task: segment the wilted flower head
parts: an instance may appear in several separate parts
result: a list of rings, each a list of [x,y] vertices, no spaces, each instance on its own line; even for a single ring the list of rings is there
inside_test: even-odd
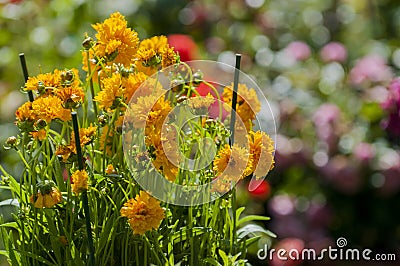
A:
[[[338,62],[342,62],[346,61],[347,57],[347,51],[344,45],[338,42],[330,42],[323,47],[320,52],[321,59],[325,62],[330,62],[334,61]]]
[[[45,181],[38,184],[37,187],[38,190],[37,193],[32,194],[30,198],[30,202],[32,203],[35,208],[51,208],[62,201],[62,199],[61,192],[55,186],[54,182],[47,180],[45,180]]]

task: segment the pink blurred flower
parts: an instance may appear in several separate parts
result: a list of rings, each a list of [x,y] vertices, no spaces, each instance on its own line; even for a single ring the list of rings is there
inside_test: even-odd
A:
[[[362,58],[357,61],[355,66],[351,69],[350,74],[350,82],[354,85],[361,85],[367,82],[382,82],[389,81],[392,77],[392,72],[389,66],[387,66],[385,59],[378,55],[371,54],[366,56]]]
[[[274,252],[271,260],[270,263],[271,266],[289,266],[300,265],[302,261],[302,257],[301,255],[305,245],[303,240],[296,238],[286,238],[278,242],[276,246],[274,247],[277,252]],[[287,260],[283,260],[278,257],[278,253],[280,249],[282,249],[286,251],[284,254],[280,254],[281,257],[283,257],[287,258]],[[299,258],[294,260],[290,258],[298,256],[296,255],[299,254]]]
[[[333,104],[327,103],[321,105],[316,111],[313,116],[312,119],[316,128],[316,132],[319,139],[325,142],[328,146],[330,152],[334,151],[337,145],[339,138],[338,126],[341,113],[339,108]]]
[[[355,157],[357,159],[362,162],[367,162],[375,157],[375,153],[374,149],[372,145],[368,143],[363,142],[358,144],[357,144],[355,148],[354,149],[353,154]]]
[[[285,49],[285,53],[289,56],[292,57],[297,61],[303,61],[309,58],[311,54],[311,52],[310,48],[305,42],[299,41],[293,41],[295,42],[291,42]]]
[[[338,42],[330,42],[323,47],[320,52],[321,59],[325,62],[331,62],[333,61],[342,62],[346,61],[347,57],[347,51],[344,45]]]
[[[362,185],[363,181],[360,175],[359,170],[353,162],[346,157],[341,155],[337,155],[329,160],[327,164],[321,167],[321,171],[331,184],[339,191],[345,194],[351,195],[357,193],[360,189]]]
[[[170,47],[174,47],[175,51],[178,51],[181,61],[188,61],[196,59],[198,56],[198,49],[196,44],[190,36],[182,34],[173,34],[168,36],[168,40]]]
[[[388,96],[386,100],[381,104],[382,108],[387,111],[389,115],[382,123],[383,128],[388,131],[391,135],[396,136],[400,136],[400,78],[395,78],[388,87]]]

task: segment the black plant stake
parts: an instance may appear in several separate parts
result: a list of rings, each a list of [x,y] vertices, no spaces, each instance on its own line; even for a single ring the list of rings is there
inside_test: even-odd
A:
[[[25,56],[24,53],[20,53],[19,55],[22,69],[24,77],[25,83],[28,81],[29,76],[26,64]],[[34,101],[33,92],[29,90],[28,93],[29,101],[32,102]]]
[[[94,250],[93,239],[90,220],[90,212],[88,202],[87,192],[86,190],[82,192],[82,202],[84,210],[85,216],[87,236],[88,236],[89,258],[89,265],[94,266],[95,264]],[[71,113],[72,117],[73,127],[75,138],[76,149],[77,153],[78,165],[79,170],[84,170],[84,164],[80,142],[79,129],[79,127],[77,119],[77,115],[76,111]]]

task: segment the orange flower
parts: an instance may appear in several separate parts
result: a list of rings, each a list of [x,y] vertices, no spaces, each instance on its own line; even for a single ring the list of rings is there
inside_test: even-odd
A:
[[[102,90],[95,96],[94,100],[98,102],[99,102],[99,107],[106,110],[110,109],[114,109],[118,106],[117,98],[122,97],[123,92],[122,85],[121,75],[117,73],[113,73],[111,77],[103,79],[102,82]]]
[[[257,113],[261,110],[261,106],[259,101],[255,90],[251,88],[252,89],[247,88],[246,84],[238,84],[238,88],[237,101],[236,111],[238,115],[242,120],[245,125],[248,131],[252,126],[252,122],[255,118]],[[224,105],[226,110],[231,111],[233,92],[233,83],[231,86],[225,87],[223,92],[222,99],[228,105]]]
[[[95,53],[99,58],[106,57],[108,61],[122,64],[125,66],[129,66],[134,55],[135,55],[139,45],[139,40],[137,32],[127,27],[127,22],[124,16],[117,12],[110,15],[110,18],[106,19],[103,23],[98,23],[92,26],[97,32],[96,36],[97,40],[97,43],[94,48]],[[82,63],[87,64],[87,61]]]
[[[274,150],[273,141],[265,132],[259,131],[256,132],[250,131],[248,135],[248,139],[250,147],[250,153],[252,160],[250,167],[254,175],[258,178],[267,174],[274,166],[274,161],[273,154]]]
[[[71,119],[71,114],[70,110],[63,108],[62,105],[63,104],[62,100],[55,96],[50,95],[46,97],[39,97],[34,100],[32,104],[32,111],[37,119],[42,119],[49,123],[54,119],[59,119],[63,121],[67,121]]]
[[[123,206],[120,211],[122,217],[127,217],[134,234],[144,235],[144,233],[153,229],[158,229],[161,221],[165,217],[164,210],[160,206],[160,202],[142,190],[134,199],[129,199]]]
[[[84,170],[78,170],[74,172],[71,177],[72,178],[72,182],[71,187],[73,193],[78,194],[88,189],[88,175],[86,171]]]
[[[233,145],[232,148],[227,144],[218,152],[218,154],[214,160],[214,164],[213,168],[217,175],[223,174],[232,180],[237,180],[245,177],[252,173],[250,167],[252,159],[250,156],[248,151],[244,148],[240,147],[236,144]]]

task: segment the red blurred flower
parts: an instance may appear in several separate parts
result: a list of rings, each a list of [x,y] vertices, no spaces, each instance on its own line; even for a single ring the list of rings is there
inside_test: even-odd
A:
[[[181,61],[188,61],[196,59],[198,56],[198,49],[196,44],[190,36],[182,34],[173,34],[168,36],[168,41],[170,46],[172,47],[179,53]]]
[[[255,180],[251,182],[255,182],[256,189],[249,191],[250,196],[251,196],[257,199],[265,200],[269,197],[271,190],[270,184],[265,180]]]

